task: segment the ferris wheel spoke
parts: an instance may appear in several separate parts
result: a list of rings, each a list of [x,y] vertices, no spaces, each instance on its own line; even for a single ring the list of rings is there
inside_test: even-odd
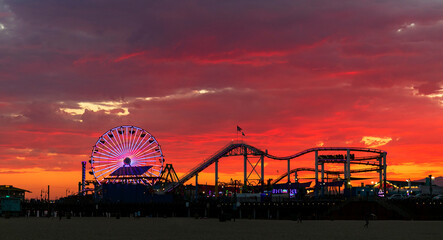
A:
[[[123,148],[123,144],[121,140],[119,130],[115,130],[114,138],[117,145],[121,152],[122,153],[126,152],[125,151],[124,146]]]
[[[146,153],[150,153],[151,150],[157,147],[157,145],[153,146],[151,148],[147,149],[146,148],[140,151],[136,154],[135,155],[135,156],[139,156],[144,154]],[[147,147],[149,147],[148,145]]]
[[[112,172],[118,168],[118,166],[117,166],[113,168],[111,168],[97,176],[98,177],[100,177],[111,172]]]
[[[137,147],[137,152],[136,154],[143,150],[143,149],[147,148],[155,142],[156,141],[152,140],[151,141],[152,137],[149,137],[142,145]],[[150,143],[147,145],[145,144]]]
[[[150,154],[145,154],[137,156],[134,156],[134,159],[144,160],[145,159],[150,159],[159,157],[163,157],[160,155],[158,154],[160,153],[148,153]],[[153,155],[156,154],[158,155]]]
[[[117,157],[117,154],[112,151],[108,149],[105,149],[101,147],[100,148],[98,144],[96,147],[97,148],[100,150],[97,152],[101,153],[105,152],[115,157]],[[106,146],[105,144],[104,146]]]
[[[118,165],[118,163],[112,162],[108,163],[105,163],[95,166],[94,169],[102,169],[109,166],[114,165]]]
[[[122,150],[117,143],[117,140],[115,139],[115,135],[111,130],[109,134],[107,134],[107,135],[110,142],[110,146],[111,145],[113,149],[115,149],[119,156],[122,152]]]
[[[93,169],[98,169],[94,171],[97,173],[102,172],[112,168],[116,168],[121,166],[114,164],[109,164],[102,166],[98,166]]]
[[[94,172],[101,172],[108,169],[115,167],[120,167],[120,164],[110,163],[108,164],[105,165],[105,164],[97,166],[96,166],[92,169],[99,169]]]
[[[121,155],[121,153],[119,149],[113,145],[113,144],[112,140],[109,140],[108,145],[105,145],[106,147],[116,155],[116,157],[120,155]]]
[[[138,129],[134,130],[135,129],[131,129],[131,141],[130,141],[131,143],[129,149],[130,152],[133,153],[135,144],[137,143],[138,139],[137,137]]]
[[[139,160],[151,160],[157,158],[161,158],[161,155],[154,155],[156,156],[152,156],[138,157],[134,159],[141,161]]]
[[[131,134],[130,133],[130,128],[126,128],[126,148],[129,153],[130,151],[130,145],[132,138]]]
[[[150,139],[151,141],[152,136],[148,136],[150,137],[146,139],[146,135],[149,133],[142,132],[139,137],[140,138],[140,142],[136,145],[135,150],[137,150],[141,148],[148,142],[149,142]],[[141,144],[143,145],[140,145]]]
[[[113,159],[117,158],[117,156],[106,154],[108,153],[101,152],[100,151],[96,152],[96,153],[102,156],[105,156]]]
[[[131,149],[132,139],[133,136],[131,132],[132,132],[132,129],[131,128],[127,128],[127,150],[130,154],[131,153]]]
[[[118,153],[115,149],[111,148],[110,149],[110,145],[112,147],[110,142],[104,137],[102,137],[102,139],[101,137],[97,143],[96,146],[97,147],[103,148],[101,146],[105,147],[106,149],[116,155],[118,155]],[[99,141],[100,143],[99,145],[98,143]],[[105,150],[104,147],[103,150]]]
[[[132,153],[133,149],[133,146],[136,140],[136,130],[132,129],[130,130],[129,131],[129,137],[128,148],[128,152]]]
[[[138,161],[136,162],[156,162],[157,160],[150,158],[142,158],[144,159],[140,158],[136,160]]]
[[[100,141],[101,145],[105,147],[108,151],[112,152],[114,155],[118,156],[119,154],[119,153],[118,149],[114,148],[114,146],[112,144],[111,140],[106,140],[104,137],[102,141]]]
[[[154,154],[160,154],[159,156],[161,156],[161,153],[160,150],[154,150],[151,148],[152,149],[148,149],[133,156],[137,157],[137,158],[150,156]]]
[[[145,159],[149,159],[159,157],[161,157],[161,155],[156,155],[152,156],[152,154],[145,154],[147,155],[137,156],[133,158],[136,159],[141,159],[141,160]]]
[[[126,135],[127,133],[126,128],[121,128],[121,136],[123,147],[125,151],[126,153],[127,151],[127,135]]]
[[[99,173],[107,170],[111,168],[115,167],[115,164],[107,164],[105,165],[97,166],[93,168],[93,169],[95,173]]]
[[[122,149],[123,147],[123,152],[126,152],[125,138],[125,134],[123,128],[120,128],[119,132],[118,130],[117,132],[117,136],[121,143]]]
[[[114,141],[116,148],[117,146],[119,150],[120,148],[120,154],[123,154],[124,152],[124,150],[120,140],[120,138],[118,130],[116,131],[114,128],[113,137],[114,135],[113,140]]]
[[[135,142],[134,142],[132,147],[131,150],[132,153],[136,150],[139,143],[143,141],[143,138],[141,136],[143,133],[143,131],[140,131],[138,128],[137,130],[134,134]]]
[[[102,164],[106,164],[111,163],[115,164],[118,162],[116,161],[106,161],[96,160],[98,161],[93,161],[94,163],[101,164],[98,166],[102,166]]]
[[[106,159],[109,160],[117,160],[114,158],[112,158],[100,156],[93,156],[92,158]]]
[[[137,161],[135,162],[140,164],[141,163],[146,164],[144,163],[149,163],[158,162],[155,160],[140,160],[142,161]]]
[[[151,159],[146,159],[142,160],[138,160],[135,162],[157,162],[157,160]]]
[[[116,164],[119,162],[112,159],[108,159],[100,158],[97,156],[96,156],[92,158],[91,161],[92,162],[96,165],[95,167],[101,166],[103,164],[113,163]]]
[[[130,149],[131,154],[133,154],[135,149],[135,147],[138,143],[139,139],[140,141],[141,139],[142,138],[138,137],[139,132],[137,128],[133,134],[132,132],[133,137],[132,140],[133,138]],[[133,129],[132,131],[134,131]]]

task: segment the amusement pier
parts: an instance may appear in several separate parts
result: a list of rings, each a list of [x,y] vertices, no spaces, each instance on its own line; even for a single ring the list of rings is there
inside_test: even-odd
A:
[[[117,217],[132,216],[218,218],[222,221],[238,218],[261,219],[289,219],[301,221],[303,219],[359,219],[366,218],[391,219],[442,219],[443,211],[442,188],[433,184],[434,177],[430,176],[424,182],[404,181],[389,181],[387,171],[387,152],[381,149],[348,147],[322,147],[310,148],[289,156],[277,156],[242,141],[231,141],[180,177],[176,173],[172,163],[166,163],[159,141],[146,130],[135,126],[119,126],[109,130],[99,137],[93,147],[89,161],[81,161],[82,176],[77,193],[54,201],[49,201],[49,186],[47,199],[24,200],[25,190],[9,186],[1,186],[2,202],[9,202],[10,209],[2,209],[3,214],[34,216],[96,216]],[[219,181],[219,166],[228,157],[236,157],[243,162],[243,178],[226,183]],[[281,175],[274,179],[265,179],[266,161],[277,161],[284,162],[286,167],[280,170]],[[202,184],[199,181],[199,175],[210,166],[214,167],[213,176],[215,185]],[[312,156],[312,167],[300,167],[297,163],[298,158],[306,155]],[[299,177],[301,172],[312,172],[314,176],[308,181]],[[352,185],[353,180],[371,180],[371,184]],[[87,180],[87,172],[94,180]],[[367,177],[360,176],[368,173]]]

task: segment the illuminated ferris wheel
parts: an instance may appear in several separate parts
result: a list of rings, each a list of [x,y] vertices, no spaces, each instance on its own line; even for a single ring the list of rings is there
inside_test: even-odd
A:
[[[157,182],[163,169],[164,159],[161,148],[156,139],[148,132],[141,128],[133,126],[120,126],[111,129],[102,135],[97,141],[93,148],[90,161],[91,167],[91,172],[99,184],[108,183],[128,183],[152,185]]]

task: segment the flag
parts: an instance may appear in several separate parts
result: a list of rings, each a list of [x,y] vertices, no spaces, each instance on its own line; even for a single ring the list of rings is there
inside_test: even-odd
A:
[[[242,130],[242,135],[245,136],[245,134]]]
[[[237,131],[241,132],[242,131],[242,127],[241,129],[237,124]]]

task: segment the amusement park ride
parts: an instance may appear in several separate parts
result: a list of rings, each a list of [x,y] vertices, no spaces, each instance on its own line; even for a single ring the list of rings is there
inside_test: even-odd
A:
[[[253,185],[257,183],[263,187],[265,183],[265,157],[271,160],[287,162],[287,168],[282,175],[274,180],[271,184],[276,184],[286,178],[286,183],[298,183],[298,172],[305,171],[314,171],[314,192],[315,196],[323,195],[325,189],[332,184],[324,174],[337,176],[338,180],[344,184],[345,189],[350,188],[353,178],[350,173],[378,172],[379,183],[380,189],[386,193],[386,172],[387,168],[386,159],[387,152],[378,149],[350,147],[323,147],[311,148],[286,157],[280,157],[269,154],[267,150],[263,151],[241,141],[233,141],[193,168],[179,179],[171,164],[166,164],[160,145],[155,137],[145,130],[134,126],[120,126],[111,129],[99,137],[92,150],[91,157],[89,161],[91,169],[90,174],[94,176],[95,181],[85,181],[86,162],[82,162],[83,173],[82,177],[81,192],[86,194],[86,184],[92,183],[97,187],[107,184],[142,184],[153,188],[162,183],[162,188],[157,188],[157,193],[162,194],[171,192],[194,177],[198,187],[198,174],[210,166],[215,165],[215,189],[219,185],[218,166],[221,159],[232,156],[243,156],[243,185]],[[299,167],[291,169],[291,162],[308,153],[314,153],[314,168]],[[326,170],[326,164],[334,165],[341,164],[344,170]],[[351,170],[351,165],[360,167]],[[323,155],[319,153],[328,153]]]

